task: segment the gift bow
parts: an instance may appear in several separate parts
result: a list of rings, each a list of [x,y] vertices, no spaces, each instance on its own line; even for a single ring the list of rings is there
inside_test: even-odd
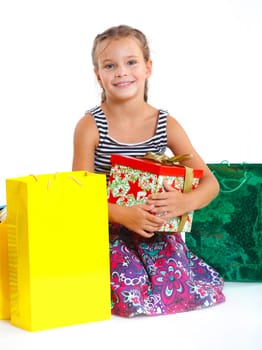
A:
[[[191,154],[183,154],[171,157],[166,156],[168,155],[162,154],[156,154],[151,152],[147,152],[142,158],[148,159],[162,164],[165,165],[170,165],[181,166],[185,168],[185,176],[184,181],[183,192],[188,192],[192,191],[193,173],[193,169],[186,166],[180,164],[180,162],[185,160],[192,159],[193,155]],[[181,217],[180,224],[179,222],[178,232],[182,232],[185,224],[188,217],[188,213],[184,213]]]
[[[160,163],[164,165],[180,165],[180,162],[186,160],[192,159],[192,154],[183,154],[175,156],[169,157],[167,155],[163,154],[156,154],[151,152],[147,152],[143,157],[143,158],[152,160],[156,162]]]

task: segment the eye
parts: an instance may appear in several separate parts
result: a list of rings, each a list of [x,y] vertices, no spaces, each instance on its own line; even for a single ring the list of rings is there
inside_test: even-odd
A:
[[[104,67],[105,69],[109,70],[113,68],[115,66],[113,64],[109,63],[107,64],[105,64]]]
[[[131,59],[128,61],[128,65],[134,65],[138,62],[134,59]]]

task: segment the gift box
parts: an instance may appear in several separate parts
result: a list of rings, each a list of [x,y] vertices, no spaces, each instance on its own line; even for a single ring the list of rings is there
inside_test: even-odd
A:
[[[106,175],[89,173],[82,171],[21,177],[6,180],[8,244],[9,283],[10,291],[10,317],[12,325],[31,331],[36,331],[84,323],[111,319],[110,274],[108,224],[108,209],[106,179]]]
[[[149,194],[165,191],[163,184],[165,181],[179,191],[183,191],[187,192],[196,188],[204,172],[199,169],[192,169],[178,164],[162,164],[155,159],[140,158],[113,154],[111,157],[111,163],[112,165],[108,185],[108,202],[124,206],[131,206],[137,204],[144,204]],[[175,217],[170,219],[160,228],[159,232],[190,232],[193,218],[193,211],[179,217]]]
[[[6,221],[2,221],[4,222],[0,222],[0,320],[3,319],[5,320],[10,318],[10,307],[9,290],[9,286],[8,263],[8,247],[7,226]]]

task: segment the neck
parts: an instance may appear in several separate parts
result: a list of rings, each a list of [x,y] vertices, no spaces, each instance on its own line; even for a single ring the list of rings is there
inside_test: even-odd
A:
[[[115,115],[121,115],[122,119],[125,115],[127,117],[131,115],[138,115],[145,111],[149,106],[147,102],[143,101],[138,101],[130,100],[132,101],[127,101],[119,103],[120,102],[109,101],[105,101],[100,107],[104,110],[105,114]]]

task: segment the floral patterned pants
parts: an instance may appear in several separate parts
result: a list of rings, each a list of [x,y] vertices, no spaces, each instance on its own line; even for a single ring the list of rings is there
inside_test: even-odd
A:
[[[157,233],[150,239],[144,238],[128,230],[122,226],[110,224],[110,249],[111,279],[112,313],[119,316],[128,317],[139,315],[162,315],[198,309],[211,306],[225,301],[225,297],[222,292],[223,286],[223,280],[215,270],[200,258],[194,255],[187,247],[180,233],[171,234]]]

